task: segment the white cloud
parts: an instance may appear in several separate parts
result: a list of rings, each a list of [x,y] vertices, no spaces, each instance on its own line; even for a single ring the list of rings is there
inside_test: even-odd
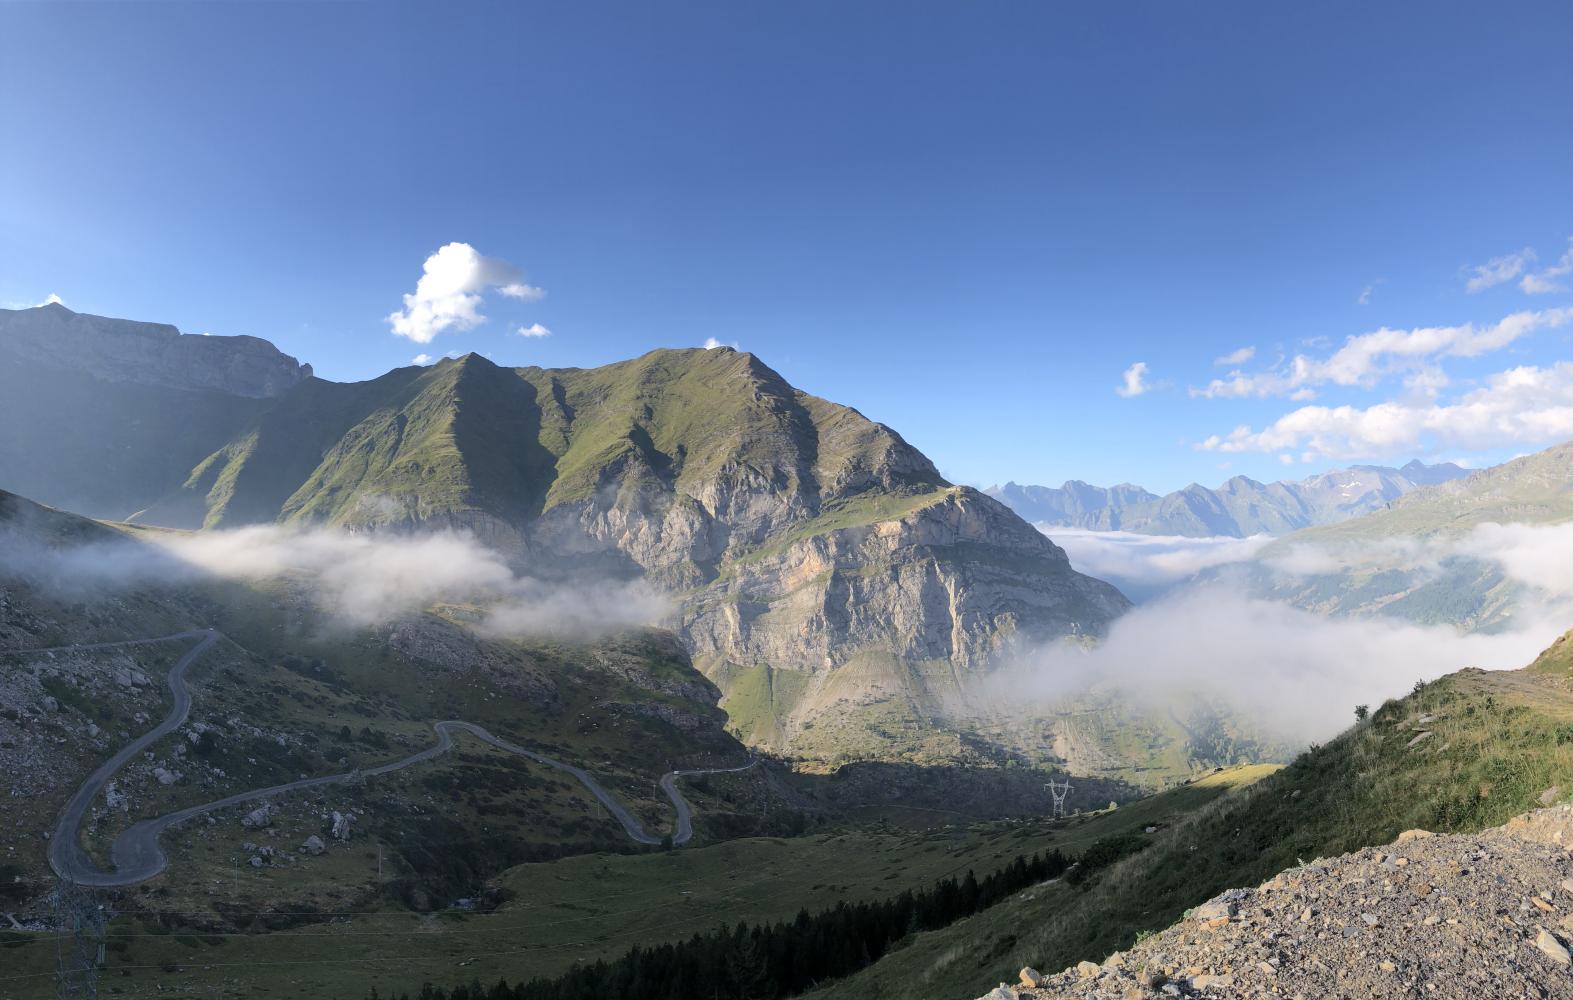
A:
[[[1519,251],[1493,258],[1485,264],[1476,266],[1470,269],[1472,273],[1466,283],[1466,292],[1473,293],[1510,281],[1521,274],[1526,268],[1536,260],[1535,250],[1527,247]]]
[[[1485,523],[1477,526],[1461,541],[1451,547],[1456,553],[1498,563],[1510,578],[1541,590],[1554,597],[1573,597],[1573,524],[1542,525]]]
[[[1011,704],[1036,708],[1059,704],[1093,684],[1115,688],[1162,710],[1176,700],[1210,695],[1228,703],[1280,739],[1323,740],[1351,723],[1355,704],[1375,705],[1406,692],[1415,683],[1466,667],[1509,670],[1527,664],[1566,627],[1558,620],[1528,621],[1507,634],[1462,634],[1448,626],[1421,626],[1384,619],[1332,619],[1269,601],[1250,599],[1221,586],[1191,588],[1137,609],[1115,621],[1106,639],[1092,647],[1056,642],[1027,652],[989,677],[996,693]]]
[[[422,353],[411,359],[411,364],[421,366],[425,366],[431,364],[435,359],[430,354]]]
[[[1573,306],[1546,310],[1516,312],[1483,329],[1472,324],[1443,327],[1425,327],[1402,330],[1385,328],[1348,338],[1340,349],[1323,360],[1299,354],[1277,369],[1255,374],[1235,373],[1225,379],[1213,379],[1205,388],[1191,388],[1192,397],[1235,398],[1292,395],[1300,399],[1313,386],[1330,383],[1342,386],[1373,386],[1386,376],[1413,370],[1442,358],[1471,358],[1501,349],[1537,330],[1560,327],[1573,321]]]
[[[735,350],[738,349],[738,342],[725,343],[720,341],[714,337],[709,337],[701,345],[703,349],[709,350],[713,350],[724,347],[729,347]]]
[[[1261,561],[1263,566],[1276,573],[1292,577],[1315,577],[1351,571],[1399,571],[1423,576],[1439,574],[1447,560],[1463,557],[1497,564],[1509,579],[1539,591],[1529,603],[1533,610],[1563,609],[1573,596],[1573,523],[1548,524],[1500,523],[1478,524],[1461,537],[1424,537],[1399,536],[1338,543],[1298,543]],[[1566,610],[1555,610],[1559,616],[1566,617]]]
[[[424,345],[449,328],[467,331],[486,320],[479,311],[484,291],[492,289],[508,297],[531,300],[541,298],[545,291],[524,283],[519,269],[505,260],[483,256],[467,243],[454,242],[444,246],[427,258],[414,292],[403,295],[404,308],[386,317],[395,334]]]
[[[1259,432],[1243,425],[1226,435],[1213,435],[1197,447],[1203,450],[1229,452],[1271,452],[1300,447],[1324,457],[1369,458],[1448,448],[1481,451],[1517,444],[1541,444],[1573,437],[1573,362],[1560,362],[1549,367],[1522,366],[1489,376],[1485,385],[1446,403],[1389,401],[1362,408],[1350,406],[1307,406],[1290,412]]]
[[[1364,287],[1357,298],[1357,304],[1364,306],[1370,304],[1374,296],[1375,291],[1378,286],[1385,283],[1386,279],[1378,278],[1373,281]]]
[[[62,298],[59,295],[51,293],[45,299],[42,303],[39,303],[40,306],[54,304],[64,305]]]
[[[1570,238],[1570,245],[1556,264],[1535,273],[1524,275],[1520,282],[1520,289],[1527,294],[1545,294],[1568,291],[1568,286],[1559,280],[1573,274],[1573,238]]]
[[[1255,346],[1246,346],[1214,359],[1214,364],[1220,366],[1236,366],[1246,363],[1255,357],[1256,351]]]
[[[529,301],[538,301],[546,295],[544,289],[519,282],[514,282],[504,285],[498,286],[498,292],[506,297]]]
[[[1081,572],[1113,583],[1135,599],[1142,599],[1192,577],[1201,570],[1250,559],[1272,539],[1265,534],[1248,538],[1153,535],[1121,531],[1097,531],[1039,524],[1036,528],[1065,550],[1074,568]]]
[[[0,529],[7,560],[0,564],[0,575],[27,578],[43,586],[75,594],[144,585],[192,582],[214,577],[241,580],[286,580],[310,596],[317,606],[349,626],[367,627],[425,610],[436,603],[472,604],[484,610],[478,629],[493,634],[594,634],[662,621],[672,605],[642,581],[561,579],[555,573],[549,582],[517,572],[500,553],[485,546],[467,532],[444,531],[418,535],[261,525],[239,529],[192,533],[154,533],[144,542],[116,541],[63,549],[45,549],[29,538]]]
[[[1123,384],[1116,388],[1116,393],[1122,397],[1129,398],[1139,396],[1150,391],[1151,387],[1145,380],[1148,370],[1148,365],[1144,362],[1136,362],[1126,369],[1123,374]]]
[[[551,335],[552,330],[537,322],[527,327],[521,325],[516,331],[518,335],[529,338],[539,338]]]

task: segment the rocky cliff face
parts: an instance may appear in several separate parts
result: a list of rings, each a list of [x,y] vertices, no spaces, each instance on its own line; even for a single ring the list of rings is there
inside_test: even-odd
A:
[[[0,310],[0,357],[81,371],[107,381],[214,391],[255,398],[276,396],[311,376],[311,368],[278,351],[271,343],[256,337],[183,335],[171,325],[130,321],[76,313],[57,303],[24,310]]]

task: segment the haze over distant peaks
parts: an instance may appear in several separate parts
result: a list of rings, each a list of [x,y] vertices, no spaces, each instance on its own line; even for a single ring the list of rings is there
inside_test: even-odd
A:
[[[1195,484],[1161,497],[1131,483],[1104,488],[1073,480],[1058,488],[1010,483],[985,491],[1031,522],[1055,526],[1196,537],[1274,535],[1337,522],[1385,508],[1392,501],[1421,486],[1435,485],[1465,476],[1469,471],[1451,463],[1428,465],[1414,460],[1400,468],[1365,465],[1333,470],[1303,480],[1262,483],[1243,476],[1233,477],[1214,490]]]
[[[103,380],[195,390],[214,390],[257,399],[275,396],[312,376],[312,368],[283,353],[266,340],[248,336],[215,336],[183,334],[172,325],[142,322],[77,313],[56,302],[28,309],[0,311],[0,356],[77,370]]]

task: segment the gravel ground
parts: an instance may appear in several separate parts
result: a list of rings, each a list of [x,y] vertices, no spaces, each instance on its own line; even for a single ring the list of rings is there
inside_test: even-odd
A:
[[[992,990],[984,1000],[1138,1000],[1177,996],[1365,1000],[1369,998],[1573,998],[1573,977],[1568,950],[1573,940],[1573,808],[1565,805],[1526,814],[1499,828],[1468,836],[1435,836],[1424,831],[1407,831],[1393,844],[1316,862],[1284,872],[1256,889],[1233,889],[1189,912],[1183,920],[1125,952],[1044,977],[1023,969],[1023,984]]]

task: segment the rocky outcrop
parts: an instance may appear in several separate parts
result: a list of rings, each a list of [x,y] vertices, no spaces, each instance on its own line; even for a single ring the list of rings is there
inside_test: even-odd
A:
[[[1129,1000],[1183,996],[1408,998],[1561,997],[1573,995],[1568,947],[1573,936],[1573,808],[1566,805],[1531,813],[1478,835],[1438,836],[1419,830],[1403,833],[1394,844],[1315,862],[1285,872],[1255,889],[1232,889],[1190,912],[1184,921],[1100,962],[1085,962],[1048,978],[1026,969],[1021,986],[1002,985],[987,995],[992,1000]]]
[[[907,661],[947,661],[962,669],[982,670],[1004,643],[1015,637],[1041,639],[1081,634],[1096,635],[1129,606],[1115,588],[1072,572],[1063,551],[988,497],[966,487],[950,487],[903,516],[805,537],[735,562],[684,609],[680,628],[697,657],[722,657],[741,664],[768,663],[778,668],[813,670],[838,666],[873,647]]]
[[[140,322],[76,313],[58,303],[22,310],[0,310],[0,356],[84,372],[103,380],[197,390],[210,390],[254,398],[277,396],[311,376],[311,368],[280,352],[270,342],[256,337],[185,335],[171,325]]]

